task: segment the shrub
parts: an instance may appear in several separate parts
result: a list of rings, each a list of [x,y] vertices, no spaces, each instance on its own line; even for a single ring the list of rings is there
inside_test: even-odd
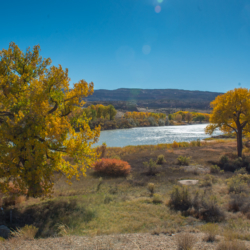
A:
[[[224,213],[218,205],[217,202],[216,197],[212,197],[214,196],[210,197],[206,200],[202,198],[202,199],[199,210],[199,218],[206,221],[207,222],[220,222],[224,220],[225,219],[225,215]]]
[[[147,187],[150,193],[151,198],[154,194],[155,190],[155,184],[153,183],[148,183],[148,186]]]
[[[250,200],[244,195],[242,194],[236,194],[231,196],[231,199],[228,204],[228,211],[234,212],[238,212],[241,211],[246,204],[247,202],[248,204]]]
[[[120,160],[114,159],[107,159],[103,158],[95,163],[94,165],[94,169],[97,173],[115,177],[122,176],[126,176],[130,173],[131,167],[128,163],[128,162]]]
[[[178,165],[187,166],[189,165],[190,159],[189,157],[184,156],[180,156],[177,158],[178,164]]]
[[[187,142],[179,142],[179,147],[189,147],[191,145]]]
[[[220,173],[221,170],[219,166],[215,165],[211,165],[213,166],[210,166],[210,173],[216,174]]]
[[[190,145],[193,147],[197,146],[196,145],[196,141],[190,141]]]
[[[180,211],[186,216],[191,215],[207,222],[219,222],[224,220],[225,216],[225,215],[218,205],[215,197],[210,197],[207,199],[204,198],[204,194],[200,195],[198,191],[193,198],[191,195],[188,189],[189,188],[183,187],[175,186],[172,191],[169,203],[168,204],[169,208],[175,210]]]
[[[233,165],[234,165],[236,169],[244,168],[249,169],[249,162],[245,159],[247,158],[243,158],[239,157],[238,158],[234,160]]]
[[[247,172],[246,168],[241,168],[236,170],[235,170],[234,174],[237,174],[235,175],[240,174],[247,174]]]
[[[231,197],[231,199],[228,204],[228,211],[236,212],[240,212],[239,211],[246,215],[249,220],[250,216],[250,198],[244,194],[236,194]]]
[[[248,187],[247,184],[249,182],[250,178],[250,176],[246,174],[239,174],[237,175],[232,177],[227,180],[228,189],[230,193],[241,194],[239,193],[246,192]]]
[[[150,175],[154,175],[158,172],[157,169],[156,162],[152,160],[154,159],[150,159],[149,162],[143,162],[143,163],[147,168],[148,166],[148,169],[147,174]]]
[[[248,160],[245,157],[241,158],[242,157],[237,158],[233,161],[230,162],[228,157],[225,155],[223,156],[222,156],[220,160],[218,165],[223,169],[227,171],[235,172],[237,169],[246,168],[246,171],[249,171],[250,169]]]
[[[230,162],[229,161],[229,160],[228,156],[224,155],[220,158],[220,163],[224,165]]]
[[[184,187],[175,186],[172,191],[171,194],[170,200],[168,206],[169,204],[170,208],[175,210],[182,211],[187,211],[192,205],[191,197],[189,192],[188,188]]]
[[[245,243],[237,240],[232,240],[234,241],[224,241],[219,243],[216,249],[217,250],[247,250],[247,246],[246,248]]]
[[[189,233],[182,233],[177,235],[176,236],[176,241],[177,249],[180,250],[192,250],[193,247],[196,242],[196,237]]]
[[[179,147],[179,143],[175,141],[172,143],[172,148],[178,148]]]
[[[67,225],[58,223],[57,228],[58,233],[56,233],[60,236],[64,236],[69,235],[69,227]]]
[[[160,194],[153,194],[153,198],[152,202],[155,204],[159,204],[163,203],[162,198]]]
[[[157,158],[157,164],[161,164],[160,165],[164,163],[165,161],[166,163],[164,156],[165,155],[159,155]]]
[[[38,230],[38,228],[37,228],[32,225],[26,225],[22,228],[17,228],[17,230],[13,231],[11,231],[11,235],[14,237],[23,238],[21,239],[26,239],[31,240],[29,239],[34,239],[36,234],[37,234]]]
[[[215,238],[218,233],[218,225],[216,224],[210,223],[206,223],[206,224],[202,226],[202,231],[207,234],[206,235],[204,239],[205,241],[210,242],[214,242],[215,240]]]
[[[197,139],[196,144],[199,148],[201,145],[201,140],[199,139]]]

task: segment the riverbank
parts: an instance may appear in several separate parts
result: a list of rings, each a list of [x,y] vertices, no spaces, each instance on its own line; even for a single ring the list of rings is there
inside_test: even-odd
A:
[[[155,145],[160,144],[173,143],[173,141],[180,142],[189,142],[191,141],[202,140],[211,136],[206,134],[204,130],[207,124],[194,124],[192,125],[166,126],[137,128],[123,129],[110,130],[102,131],[100,135],[99,141],[94,146],[102,145],[102,143],[106,143],[109,147],[122,147],[130,145]],[[219,135],[222,133],[218,130],[219,131],[215,131],[214,135]]]
[[[132,122],[126,119],[116,119],[112,121],[104,120],[100,120],[100,119],[90,123],[90,127],[93,129],[97,126],[101,125],[101,131],[110,130],[123,129],[136,128],[155,127],[174,126],[191,125],[208,124],[210,123],[206,122],[189,122],[191,123],[185,122],[178,122],[174,121],[168,122],[164,124],[160,125],[158,123],[154,123],[155,125],[145,122],[146,123],[137,123],[137,125],[134,121]]]

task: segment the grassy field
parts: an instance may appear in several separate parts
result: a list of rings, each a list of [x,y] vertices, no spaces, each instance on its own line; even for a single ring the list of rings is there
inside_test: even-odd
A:
[[[173,189],[177,184],[181,191],[182,185],[177,181],[187,179],[200,181],[195,185],[186,187],[191,198],[198,192],[202,196],[207,197],[208,202],[214,202],[223,214],[224,218],[215,224],[219,226],[218,234],[224,234],[229,232],[237,238],[246,240],[250,240],[250,218],[249,213],[230,209],[230,202],[236,193],[230,191],[228,180],[237,175],[231,172],[210,173],[210,169],[223,155],[227,155],[229,159],[236,160],[236,141],[228,140],[207,141],[200,144],[194,143],[188,145],[184,143],[174,147],[169,145],[143,146],[130,146],[122,148],[107,148],[105,157],[122,159],[131,165],[131,173],[126,177],[113,178],[95,174],[93,169],[88,170],[86,177],[82,177],[79,181],[73,180],[72,185],[66,184],[63,176],[57,175],[53,196],[45,199],[30,199],[10,208],[6,208],[1,215],[4,223],[11,228],[22,227],[26,225],[33,225],[39,229],[36,237],[43,237],[56,236],[62,234],[62,228],[70,235],[95,235],[146,232],[154,234],[164,233],[169,234],[176,232],[187,231],[195,232],[207,230],[204,226],[208,220],[189,211],[185,213],[170,208],[169,204]],[[157,165],[154,174],[149,175],[147,167],[142,163],[149,162],[151,158],[155,161],[159,155],[164,155],[165,161],[162,165]],[[189,166],[179,166],[177,160],[179,156],[189,157]],[[248,200],[249,181],[240,192]],[[244,149],[244,154],[248,159],[250,154],[248,149]],[[149,189],[149,183],[153,184],[153,193]],[[10,209],[12,209],[12,222],[10,222]],[[212,219],[214,215],[210,215]]]

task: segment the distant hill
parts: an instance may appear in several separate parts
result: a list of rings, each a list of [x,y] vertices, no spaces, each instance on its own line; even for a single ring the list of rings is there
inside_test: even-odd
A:
[[[155,108],[187,108],[210,109],[210,102],[215,99],[218,95],[223,94],[218,92],[198,91],[194,91],[174,89],[139,89],[121,88],[114,90],[104,90],[106,89],[95,90],[93,95],[85,99],[89,103],[105,103],[103,104],[111,103],[117,108],[127,108],[123,105],[132,107],[133,106]]]

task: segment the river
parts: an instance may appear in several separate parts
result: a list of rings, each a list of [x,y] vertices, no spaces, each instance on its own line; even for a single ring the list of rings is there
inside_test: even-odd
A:
[[[165,143],[171,143],[174,141],[180,142],[185,141],[187,142],[199,139],[201,140],[211,136],[206,134],[205,134],[204,130],[207,124],[197,124],[193,125],[168,126],[154,127],[146,127],[126,129],[109,130],[103,131],[101,133],[98,143],[94,144],[96,146],[100,145],[104,142],[110,147],[122,147],[130,145],[153,145]],[[222,131],[216,130],[213,135],[218,135],[222,134]]]

